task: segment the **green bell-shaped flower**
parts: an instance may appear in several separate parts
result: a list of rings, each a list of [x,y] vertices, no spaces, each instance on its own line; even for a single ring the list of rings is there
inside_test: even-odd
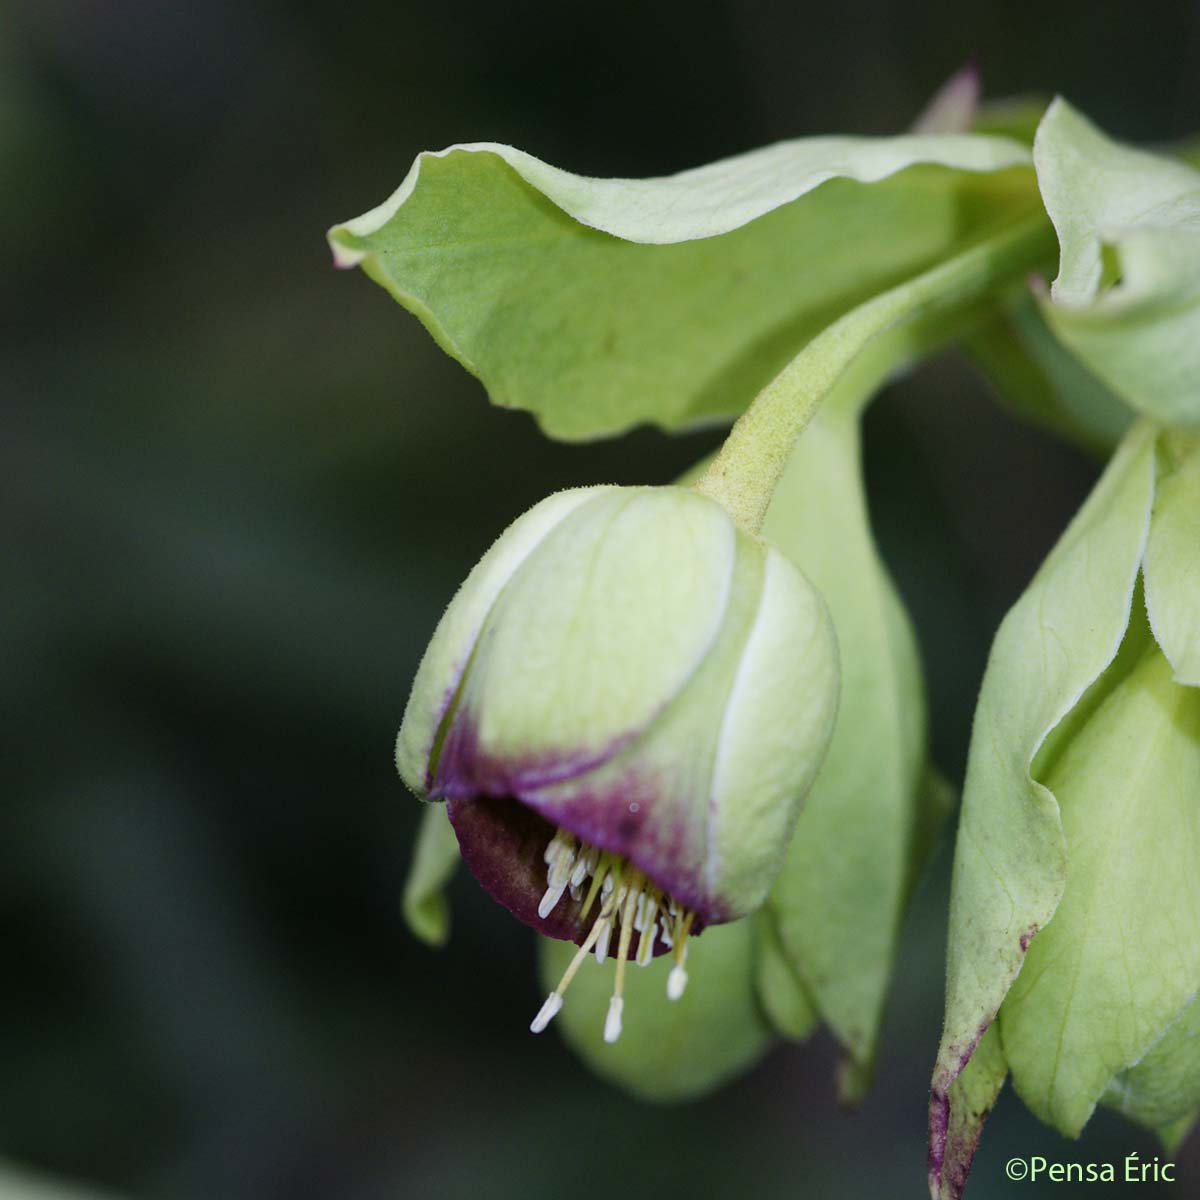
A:
[[[983,1121],[1008,1073],[1020,1097],[1039,1118],[1076,1137],[1100,1103],[1155,1129],[1169,1146],[1186,1134],[1200,1108],[1200,1038],[1196,1034],[1200,962],[1200,440],[1141,422],[1131,430],[1091,496],[997,634],[977,710],[963,804],[953,886],[946,1029],[933,1086],[930,1168],[934,1197],[960,1197]]]
[[[743,917],[761,905],[783,861],[801,805],[817,773],[832,731],[839,689],[836,643],[823,600],[798,569],[778,551],[738,528],[722,506],[690,488],[596,487],[555,494],[514,523],[472,572],[443,617],[416,677],[397,743],[397,764],[406,782],[423,799],[444,799],[463,858],[484,888],[522,920],[548,936],[578,943],[580,948],[533,1025],[542,1029],[561,1007],[563,993],[589,952],[618,961],[605,1039],[616,1040],[622,1024],[624,964],[671,952],[676,960],[666,987],[673,998],[683,993],[688,937],[705,927]]]

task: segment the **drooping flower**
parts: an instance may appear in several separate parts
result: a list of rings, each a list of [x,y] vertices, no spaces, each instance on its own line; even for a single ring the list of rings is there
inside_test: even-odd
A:
[[[688,939],[707,926],[742,918],[762,904],[784,856],[804,797],[816,775],[832,731],[839,689],[836,644],[823,600],[789,559],[735,525],[721,505],[689,488],[597,487],[557,493],[518,519],[473,570],[440,622],[417,674],[397,743],[397,764],[406,782],[422,798],[445,801],[463,859],[483,887],[518,918],[549,936],[578,943],[579,949],[532,1025],[539,1031],[557,1014],[567,987],[590,952],[618,963],[604,1033],[610,1042],[621,1033],[625,965],[670,952],[676,961],[666,984],[673,999],[683,993]]]

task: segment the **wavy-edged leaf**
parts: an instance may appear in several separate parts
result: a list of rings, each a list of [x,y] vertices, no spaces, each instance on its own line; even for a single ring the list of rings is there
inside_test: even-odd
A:
[[[396,193],[379,208],[329,231],[337,262],[362,267],[424,322],[445,350],[483,381],[494,404],[532,411],[548,433],[571,440],[616,433],[643,421],[674,429],[734,417],[808,340],[851,308],[975,243],[992,231],[1041,211],[1026,149],[1007,139],[975,135],[909,135],[891,138],[826,137],[785,142],[668,177],[648,180],[594,179],[568,174],[508,146],[477,142],[421,155]]]
[[[1066,849],[1058,805],[1053,793],[1031,775],[1034,758],[1052,730],[1067,716],[1115,657],[1128,625],[1135,585],[1146,538],[1154,490],[1154,428],[1143,422],[1131,429],[1090,496],[999,629],[991,651],[975,715],[959,827],[952,884],[945,1026],[932,1085],[930,1130],[960,1127],[951,1090],[1020,970],[1031,939],[1049,922],[1059,903],[1067,878]],[[933,1197],[958,1197],[969,1164],[938,1153],[930,1148]],[[961,1134],[956,1145],[973,1146],[975,1138]]]
[[[1169,426],[1200,427],[1200,259],[1200,172],[1177,160],[1115,143],[1060,98],[1049,107],[1036,136],[1034,158],[1043,199],[1060,238],[1060,271],[1042,307],[1055,333],[1098,375],[1140,411]]]

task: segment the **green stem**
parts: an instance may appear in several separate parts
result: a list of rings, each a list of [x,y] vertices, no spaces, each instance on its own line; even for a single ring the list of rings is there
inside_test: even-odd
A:
[[[852,369],[865,398],[899,367],[954,337],[982,302],[1053,259],[1055,244],[1053,229],[1040,212],[848,312],[810,341],[762,390],[734,426],[718,454],[694,487],[722,504],[742,528],[757,534],[796,440],[824,400]]]

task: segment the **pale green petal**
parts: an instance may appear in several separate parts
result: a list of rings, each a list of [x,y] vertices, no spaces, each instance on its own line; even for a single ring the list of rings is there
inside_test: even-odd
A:
[[[611,824],[591,832],[597,817],[596,797],[616,797],[621,808],[632,802],[638,836],[628,845],[627,856],[679,902],[710,907],[727,919],[744,916],[761,904],[778,864],[779,846],[791,829],[804,792],[788,788],[775,809],[762,814],[762,827],[730,845],[726,861],[714,863],[712,785],[723,721],[745,648],[760,609],[767,556],[765,547],[747,535],[738,534],[734,569],[721,597],[721,629],[684,685],[659,697],[660,710],[611,756],[587,772],[569,774],[560,781],[525,789],[522,797],[554,824],[568,827],[585,840],[600,841],[600,833],[613,837]],[[801,679],[836,688],[836,682],[802,674],[795,680],[788,674],[763,682],[751,698],[756,710],[783,709],[797,730],[813,727],[804,715],[811,706],[826,710],[830,697],[799,687]],[[818,608],[811,601],[794,622],[798,642],[812,637],[811,621]],[[594,656],[598,666],[620,667],[620,653],[601,650]],[[639,609],[659,611],[659,589],[650,586]],[[821,746],[800,746],[801,762],[820,757]],[[642,653],[652,656],[663,648],[650,642]],[[716,598],[697,589],[696,603]],[[601,806],[601,820],[608,823],[612,810]],[[693,500],[715,506],[692,492]]]
[[[737,415],[806,341],[856,305],[974,244],[1000,227],[1041,212],[1026,148],[1005,139],[964,134],[888,138],[815,138],[776,145],[661,180],[598,180],[567,174],[507,146],[473,144],[419,157],[402,186],[384,206],[331,231],[330,241],[342,265],[358,263],[427,325],[442,347],[482,380],[495,404],[532,411],[549,434],[571,439],[614,433],[648,420],[673,429]]]
[[[479,749],[486,756],[507,761],[534,760],[544,754],[569,755],[577,761],[612,754],[620,739],[642,733],[704,661],[722,628],[733,580],[737,538],[727,514],[715,503],[685,488],[617,489],[577,508],[543,540],[510,581],[489,614],[465,687],[460,711],[478,724]]]
[[[396,761],[400,775],[415,793],[424,795],[439,727],[448,709],[480,631],[495,600],[521,563],[551,530],[588,499],[610,489],[602,487],[574,489],[553,494],[519,517],[483,556],[457,591],[436,629],[415,676],[396,744]]]
[[[762,903],[765,879],[774,878],[792,837],[797,813],[796,796],[807,795],[824,759],[837,712],[839,683],[838,646],[824,600],[792,563],[772,548],[768,553],[758,609],[742,653],[727,706],[713,769],[709,807],[709,846],[706,864],[710,892],[720,896],[732,911],[745,912]],[[763,704],[763,696],[780,696],[778,704]],[[782,702],[797,695],[806,698],[806,703]],[[747,861],[756,863],[752,873],[743,868]]]
[[[1170,666],[1152,640],[1133,670],[1117,683],[1064,748],[1044,782],[1059,801],[1068,854],[1067,885],[1053,918],[1031,943],[1024,965],[1000,1010],[1003,1049],[1018,1093],[1035,1115],[1072,1137],[1078,1135],[1113,1076],[1139,1061],[1200,989],[1200,766],[1200,692],[1172,682]]]
[[[804,570],[826,598],[838,637],[842,672],[841,704],[826,761],[803,811],[781,874],[769,899],[787,955],[827,1024],[852,1057],[865,1066],[872,1058],[910,875],[910,855],[915,834],[917,788],[925,753],[924,698],[912,630],[878,556],[870,530],[860,470],[857,396],[847,392],[820,410],[799,441],[769,511],[763,533]]]
[[[1200,1109],[1200,1001],[1194,1001],[1169,1027],[1138,1063],[1113,1079],[1102,1100],[1104,1105],[1148,1127],[1164,1131],[1164,1138],[1170,1138],[1171,1130],[1183,1123],[1189,1129]]]
[[[444,889],[459,861],[459,848],[444,805],[427,805],[423,814],[403,895],[403,913],[410,930],[423,941],[434,946],[443,946],[449,937],[450,919]]]
[[[1001,626],[992,649],[976,711],[958,834],[951,898],[946,1021],[933,1082],[934,1105],[945,1104],[952,1085],[1021,968],[1029,941],[1053,916],[1067,879],[1066,847],[1054,794],[1031,777],[1031,765],[1042,744],[1114,658],[1127,628],[1153,500],[1155,431],[1144,424],[1133,427],[1089,498]],[[946,1161],[947,1181],[965,1172],[964,1164]]]
[[[1060,268],[1043,310],[1056,333],[1098,375],[1140,411],[1167,425],[1200,427],[1200,394],[1195,385],[1200,372],[1200,172],[1174,159],[1141,151],[1112,141],[1060,98],[1051,105],[1038,131],[1034,153],[1040,188],[1060,240]]]
[[[1170,447],[1181,439],[1165,439],[1165,470],[1169,472],[1159,482],[1144,565],[1147,608],[1155,637],[1173,668],[1177,682],[1195,687],[1200,686],[1200,446],[1193,445],[1178,463],[1173,462]]]
[[[772,1037],[759,1009],[754,983],[753,932],[750,920],[710,928],[689,942],[689,984],[681,1000],[669,1002],[665,984],[672,962],[670,954],[656,959],[647,968],[631,967],[626,972],[623,1032],[617,1042],[607,1045],[602,1037],[614,976],[613,959],[598,967],[594,959],[584,962],[566,994],[563,1008],[552,1024],[597,1074],[648,1100],[683,1101],[707,1093],[754,1062],[769,1045]],[[555,986],[576,949],[571,943],[541,940],[541,979],[547,992]]]

